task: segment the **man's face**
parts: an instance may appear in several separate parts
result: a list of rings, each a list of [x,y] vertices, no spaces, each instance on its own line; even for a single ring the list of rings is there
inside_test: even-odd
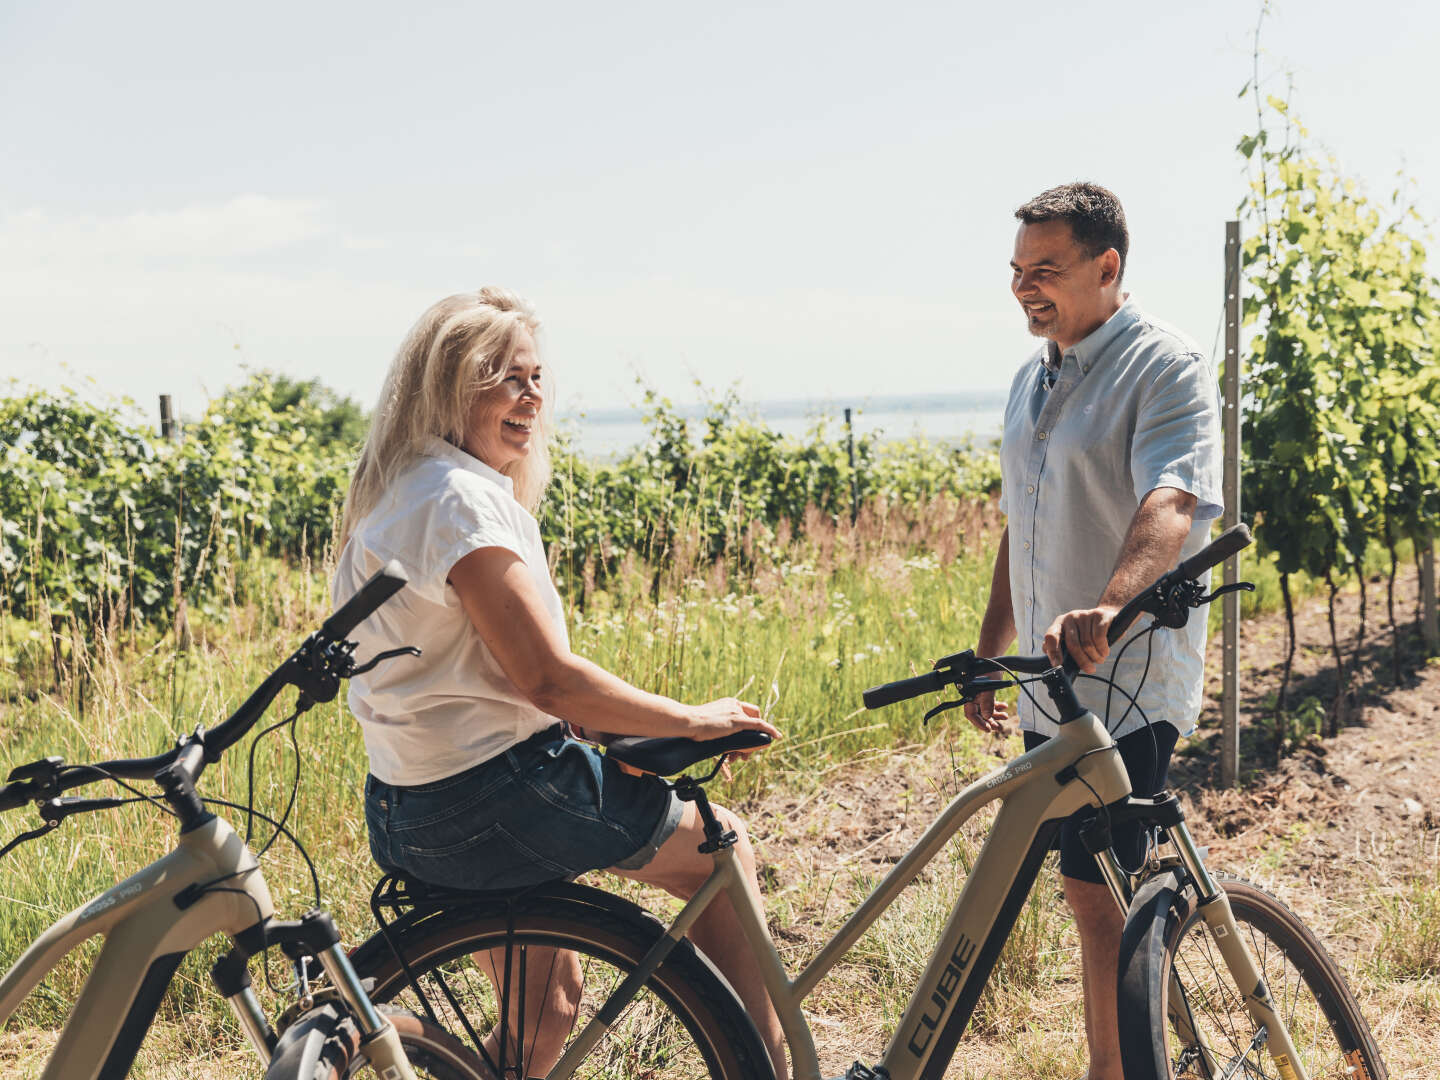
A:
[[[1012,290],[1026,316],[1029,333],[1053,340],[1062,350],[1082,340],[1113,312],[1113,290],[1117,286],[1118,256],[1113,249],[1092,258],[1075,242],[1070,225],[1062,220],[1019,225],[1012,262]]]

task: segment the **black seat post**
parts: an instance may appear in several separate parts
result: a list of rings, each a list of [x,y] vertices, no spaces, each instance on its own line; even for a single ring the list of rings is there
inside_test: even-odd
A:
[[[682,776],[675,783],[675,792],[682,801],[694,802],[701,818],[706,839],[697,849],[702,853],[710,853],[733,846],[739,840],[735,831],[725,830],[716,818],[701,784],[688,776]]]

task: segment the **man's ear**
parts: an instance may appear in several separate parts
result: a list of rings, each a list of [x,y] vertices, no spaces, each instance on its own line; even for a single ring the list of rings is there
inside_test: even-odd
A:
[[[1115,248],[1109,248],[1099,256],[1101,274],[1100,283],[1104,288],[1116,284],[1120,271],[1120,257]]]

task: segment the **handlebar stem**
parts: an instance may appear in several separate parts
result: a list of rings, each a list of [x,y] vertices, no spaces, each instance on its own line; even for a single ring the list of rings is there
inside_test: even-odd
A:
[[[175,761],[157,772],[154,778],[162,790],[164,799],[176,813],[181,823],[182,834],[204,825],[215,817],[205,807],[196,790],[195,783],[205,767],[205,746],[199,737],[191,737],[178,749]]]
[[[1074,661],[1067,657],[1064,666],[1053,668],[1042,676],[1043,681],[1052,700],[1059,711],[1058,723],[1062,725],[1080,719],[1087,711],[1081,704],[1075,694],[1072,682]]]

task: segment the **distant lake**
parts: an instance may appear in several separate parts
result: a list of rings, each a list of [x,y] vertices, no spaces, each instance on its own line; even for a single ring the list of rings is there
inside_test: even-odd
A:
[[[884,440],[901,440],[917,436],[956,445],[973,442],[978,446],[987,446],[1001,435],[1006,394],[1003,390],[963,394],[933,394],[922,397],[874,397],[847,402],[837,399],[802,399],[740,403],[738,413],[783,435],[801,437],[821,418],[826,418],[833,437],[843,437],[845,407],[851,407],[855,436],[874,433]],[[560,426],[570,433],[574,445],[584,456],[603,460],[614,459],[650,437],[639,407],[561,413]],[[709,411],[706,405],[676,406],[674,412],[692,421],[691,430],[695,436],[703,430],[699,422]]]

